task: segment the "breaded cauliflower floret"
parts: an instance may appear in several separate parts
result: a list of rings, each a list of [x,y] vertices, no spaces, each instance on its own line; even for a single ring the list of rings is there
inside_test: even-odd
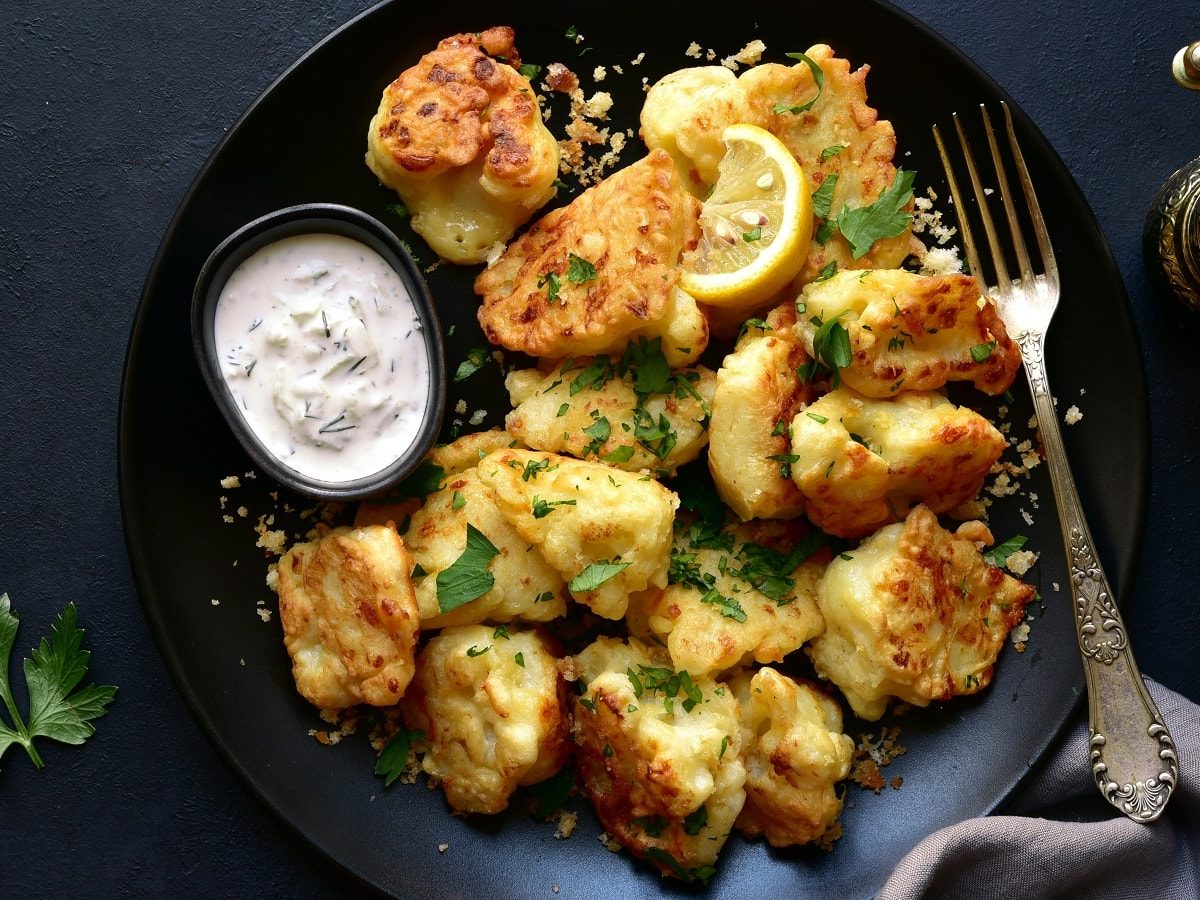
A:
[[[698,674],[723,671],[741,662],[778,662],[824,629],[815,598],[816,585],[829,559],[829,550],[812,540],[810,529],[800,522],[759,522],[744,523],[727,530],[718,541],[694,538],[691,529],[679,528],[672,554],[668,587],[646,591],[632,600],[637,616],[644,617],[650,633],[666,642],[674,667]]]
[[[904,392],[888,400],[867,399],[844,386],[827,394],[795,416],[791,426],[792,478],[807,499],[806,511],[810,520],[824,531],[844,537],[859,537],[904,516],[915,503],[924,503],[935,512],[945,512],[975,497],[993,463],[998,459],[1006,445],[1003,437],[988,420],[966,407],[957,407],[938,392]]]
[[[357,528],[342,527],[330,531],[316,540],[295,545],[280,559],[276,584],[285,645],[290,655],[297,689],[304,698],[321,709],[337,709],[364,703],[376,706],[391,706],[402,696],[413,675],[413,655],[418,633],[418,610],[411,577],[412,560],[396,530],[383,524]]]
[[[574,701],[576,756],[583,785],[605,830],[634,854],[655,864],[663,873],[687,880],[706,880],[744,802],[745,769],[739,758],[740,736],[737,702],[729,690],[708,678],[673,672],[664,652],[632,639],[628,642],[601,637],[575,658],[574,665],[586,691]]]
[[[818,602],[826,622],[826,631],[808,647],[817,673],[837,684],[858,716],[875,721],[882,715],[890,696],[918,706],[980,691],[990,683],[995,661],[1009,632],[1022,618],[1025,604],[1034,596],[1034,589],[986,562],[975,543],[992,544],[992,535],[980,521],[961,524],[954,535],[942,528],[929,508],[917,506],[902,524],[886,526],[856,549],[832,561],[818,585]]]
[[[735,827],[748,837],[764,836],[773,847],[818,843],[828,847],[841,831],[834,827],[843,806],[834,786],[849,774],[855,742],[843,732],[842,713],[837,703],[806,683],[799,683],[768,667],[756,672],[741,672],[728,683],[739,701],[742,731],[741,757],[747,768],[746,801]]]
[[[420,509],[412,515],[405,539],[414,559],[424,573],[415,579],[423,629],[488,621],[509,622],[517,619],[540,622],[563,616],[566,608],[566,587],[561,576],[536,547],[516,530],[499,510],[494,492],[481,480],[477,466],[447,477],[441,490],[430,495]],[[466,548],[468,523],[481,532],[499,550],[488,566],[494,580],[492,588],[480,597],[443,613],[440,609],[437,577],[460,557]]]
[[[983,392],[997,396],[1009,388],[1021,364],[1020,353],[991,302],[982,298],[975,278],[966,275],[924,276],[900,270],[878,270],[867,273],[845,272],[805,287],[799,302],[807,308],[796,327],[810,353],[819,324],[835,320],[848,332],[852,364],[840,370],[840,377],[848,386],[869,397],[888,397],[902,390],[934,390],[951,381],[970,381]]]
[[[786,428],[797,412],[813,399],[813,390],[797,376],[797,369],[808,361],[808,355],[793,328],[796,318],[794,306],[789,302],[772,311],[765,320],[770,329],[749,328],[717,372],[710,427],[708,464],[721,499],[743,520],[758,518],[793,518],[804,510],[804,496],[788,476],[787,458],[790,451]]]
[[[411,225],[439,255],[453,263],[483,263],[493,245],[507,241],[518,226],[554,196],[559,154],[558,143],[542,122],[539,107],[528,80],[518,70],[520,64],[511,27],[494,27],[477,34],[459,34],[445,39],[386,88],[369,129],[366,163],[384,184],[398,192],[412,214]]]
[[[653,151],[645,158],[617,172],[582,193],[567,206],[549,212],[510,245],[498,259],[477,277],[473,288],[483,301],[477,318],[491,343],[534,356],[553,358],[621,353],[635,336],[662,337],[662,350],[673,367],[695,362],[708,343],[707,323],[695,300],[679,288],[681,254],[695,247],[700,234],[698,201],[684,190],[670,157],[663,151]]]
[[[565,685],[549,642],[536,632],[473,625],[448,628],[430,641],[417,659],[416,674],[401,706],[407,726],[423,731],[428,748],[421,764],[425,772],[441,781],[449,806],[464,812],[494,814],[504,809],[516,787],[540,782],[556,774],[570,754]]]
[[[810,109],[797,115],[789,110],[813,99],[817,92],[811,69],[801,60],[790,66],[763,64],[750,69],[738,79],[756,116],[765,117],[767,129],[784,143],[800,163],[815,191],[830,178],[837,177],[830,204],[830,218],[838,217],[844,209],[869,206],[893,183],[897,174],[893,161],[897,140],[891,122],[879,119],[877,111],[868,105],[865,83],[870,67],[865,64],[853,72],[848,60],[836,56],[830,47],[820,43],[805,52],[825,74],[823,92]],[[813,281],[829,263],[837,261],[837,269],[897,268],[912,249],[911,222],[896,235],[877,240],[865,255],[855,260],[849,243],[838,230],[824,243],[813,240],[804,266],[794,282],[798,285]],[[844,149],[835,153],[827,152],[838,145]]]
[[[646,386],[632,369],[620,374],[619,363],[602,358],[579,360],[545,374],[535,369],[512,371],[505,381],[514,407],[505,420],[508,430],[523,443],[535,449],[602,461],[627,471],[650,469],[672,475],[677,467],[696,458],[707,443],[710,408],[717,376],[704,366],[669,374],[663,361],[659,382]],[[589,386],[579,390],[577,385],[588,379]],[[598,367],[602,374],[593,379]]]
[[[655,481],[601,464],[545,453],[513,449],[494,452],[479,463],[481,480],[494,491],[500,512],[517,533],[539,549],[546,561],[566,579],[573,598],[604,618],[619,619],[624,615],[630,593],[666,584],[674,511],[679,502],[675,494]]]
[[[727,126],[739,123],[765,125],[765,121],[756,115],[734,73],[724,66],[698,66],[679,70],[666,75],[651,87],[644,100],[640,118],[642,139],[649,149],[664,149],[671,154],[687,188],[699,197],[703,197],[708,186],[716,182],[719,163],[727,150],[721,135]]]

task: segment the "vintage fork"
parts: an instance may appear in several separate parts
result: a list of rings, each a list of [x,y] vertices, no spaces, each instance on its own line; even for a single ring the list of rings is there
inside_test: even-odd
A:
[[[1078,643],[1081,650],[1089,698],[1090,760],[1095,781],[1106,800],[1136,822],[1152,822],[1162,813],[1179,778],[1175,744],[1145,686],[1130,649],[1124,625],[1089,532],[1063,446],[1044,363],[1045,334],[1060,297],[1060,278],[1048,233],[1022,153],[1018,145],[1009,108],[1002,102],[1009,145],[1025,198],[1041,258],[1041,274],[1035,274],[1022,233],[994,131],[986,108],[981,105],[984,127],[1020,273],[1017,279],[1011,279],[971,150],[956,113],[954,123],[990,251],[997,286],[987,288],[962,195],[937,125],[932,130],[952,194],[970,270],[996,305],[1008,331],[1019,346],[1031,388],[1054,493],[1070,571]]]

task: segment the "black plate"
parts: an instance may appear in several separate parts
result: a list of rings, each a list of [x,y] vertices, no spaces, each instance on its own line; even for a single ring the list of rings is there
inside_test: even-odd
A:
[[[965,57],[903,13],[869,0],[794,9],[791,5],[756,5],[741,25],[694,16],[687,6],[604,4],[602,15],[520,7],[498,16],[493,5],[460,2],[444,12],[397,3],[370,10],[319,44],[258,100],[226,137],[185,198],[151,270],[132,334],[123,387],[120,435],[121,490],[128,547],[146,613],[183,696],[203,727],[254,791],[319,849],[370,884],[397,894],[425,896],[522,896],[561,885],[563,896],[644,896],[673,891],[651,869],[597,845],[598,825],[585,809],[574,837],[564,842],[517,810],[483,822],[450,817],[440,793],[400,784],[386,791],[372,772],[374,755],[360,735],[331,750],[306,734],[322,723],[294,691],[276,617],[265,625],[254,612],[258,603],[275,609],[250,524],[275,506],[264,478],[224,491],[218,480],[251,467],[206,392],[189,347],[188,303],[196,276],[210,250],[236,227],[272,209],[314,200],[351,204],[387,221],[390,197],[363,165],[366,129],[382,89],[399,71],[448,34],[505,23],[515,26],[523,58],[531,63],[567,62],[591,91],[593,66],[610,66],[603,88],[615,96],[614,123],[636,129],[642,81],[695,62],[682,54],[692,39],[724,56],[757,36],[767,41],[769,61],[824,40],[856,64],[869,61],[871,102],[896,125],[903,164],[918,169],[918,182],[945,193],[928,126],[1005,95]],[[904,776],[903,788],[876,795],[851,787],[841,839],[833,851],[778,852],[733,836],[709,891],[713,896],[873,894],[899,858],[934,829],[995,809],[1038,760],[1072,711],[1082,687],[1068,597],[1051,586],[1068,584],[1044,465],[1029,484],[1041,507],[1022,496],[996,505],[991,522],[999,538],[1023,532],[1044,556],[1032,573],[1046,602],[1024,655],[1005,649],[994,685],[980,697],[909,715],[902,731],[909,752],[885,772]],[[1148,423],[1141,359],[1120,277],[1096,222],[1061,161],[1018,109],[1016,126],[1042,199],[1066,286],[1047,356],[1062,408],[1080,401],[1087,419],[1065,435],[1097,544],[1116,586],[1128,586],[1144,522],[1147,493]],[[475,322],[470,270],[442,266],[430,276],[444,326],[456,326],[446,349],[451,369],[482,339]],[[490,411],[483,427],[498,423],[507,407],[498,371],[491,363],[447,398]],[[1021,429],[1032,408],[1022,384],[1010,419]],[[399,223],[396,228],[427,261],[432,254]],[[563,37],[573,23],[587,38],[578,46]],[[223,522],[219,496],[228,495],[233,524]],[[627,164],[641,154],[635,139],[622,157]],[[1032,528],[1020,521],[1022,506],[1036,517]],[[549,124],[560,133],[562,111]]]

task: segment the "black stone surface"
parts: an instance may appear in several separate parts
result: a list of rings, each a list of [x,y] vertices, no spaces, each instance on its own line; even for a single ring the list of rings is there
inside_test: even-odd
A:
[[[128,570],[117,499],[116,420],[122,361],[142,282],[168,222],[195,173],[240,111],[307,47],[367,4],[281,0],[269,6],[240,1],[105,4],[8,2],[0,8],[0,281],[5,321],[0,329],[0,521],[0,592],[8,592],[23,621],[14,654],[25,654],[69,599],[79,605],[97,681],[121,686],[118,700],[84,748],[43,743],[46,769],[38,772],[18,749],[0,761],[0,896],[323,896],[361,893],[361,888],[301,842],[252,797],[221,761],[179,700],[147,628]],[[971,56],[1009,92],[1056,147],[1092,205],[1119,262],[1140,332],[1150,393],[1153,446],[1150,516],[1134,591],[1125,601],[1130,634],[1145,674],[1200,700],[1200,625],[1191,610],[1200,566],[1189,529],[1196,517],[1200,322],[1152,293],[1142,265],[1139,239],[1143,215],[1158,184],[1200,152],[1200,96],[1173,86],[1168,65],[1177,48],[1200,35],[1192,3],[1100,1],[1085,8],[1012,0],[984,3],[907,0],[899,5],[935,28]],[[296,135],[281,135],[281,153],[304,134],[299,122]],[[810,36],[798,10],[796,30]]]

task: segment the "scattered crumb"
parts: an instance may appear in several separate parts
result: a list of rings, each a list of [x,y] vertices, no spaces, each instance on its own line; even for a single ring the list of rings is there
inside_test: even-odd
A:
[[[641,64],[645,57],[645,53],[643,52],[636,57],[630,61],[632,65],[636,66]]]
[[[467,409],[467,404],[466,400],[460,398],[455,405],[454,410],[456,413],[461,415],[466,413]]]
[[[740,65],[753,66],[759,62],[766,47],[765,43],[758,38],[746,44],[740,51],[722,60],[720,64],[736,72]]]
[[[506,247],[504,241],[498,241],[489,248],[486,257],[486,265],[490,268],[503,253]]]
[[[1010,638],[1015,650],[1019,653],[1025,652],[1030,631],[1029,623],[1026,621],[1015,626],[1010,633]]]
[[[487,411],[483,409],[479,409],[474,411],[468,420],[468,425],[477,426],[483,422],[487,415]]]
[[[228,523],[233,523],[235,520],[233,516],[228,514],[222,516],[223,522]]]
[[[593,71],[593,79],[598,82],[604,81],[607,75],[606,67],[602,66],[596,66]]]
[[[220,601],[216,598],[212,598],[210,602],[211,602],[211,605],[215,607],[220,605]]]
[[[612,68],[616,74],[620,75],[624,74],[622,66],[618,64],[613,64]]]
[[[934,247],[926,249],[924,253],[919,255],[920,265],[920,274],[925,275],[937,276],[961,273],[963,269],[962,261],[957,247]]]
[[[259,617],[264,623],[270,623],[272,616],[271,610],[264,608],[258,608],[256,611]]]
[[[598,836],[598,840],[611,852],[616,853],[620,851],[621,847],[620,843],[614,838],[610,837],[606,832],[601,832]]]
[[[578,813],[572,812],[563,812],[558,821],[554,837],[561,840],[569,838],[575,830],[578,822]]]
[[[899,790],[903,783],[903,777],[898,775],[891,780],[890,785],[894,790]]]
[[[1060,584],[1057,582],[1052,582],[1052,589],[1056,592],[1060,592]]]
[[[438,851],[443,854],[447,851],[449,847],[449,843],[439,843],[437,846]]]
[[[278,585],[278,570],[277,563],[273,563],[268,566],[265,578],[267,586],[273,591],[277,591]]]
[[[558,883],[554,883],[552,886],[552,892],[556,894],[560,892],[560,887]]]
[[[546,77],[543,86],[546,90],[567,94],[571,93],[579,88],[579,79],[568,67],[561,63],[555,62],[548,65],[546,72]]]
[[[228,498],[225,496],[219,496],[219,503],[220,509],[224,510],[227,506],[228,502]]]
[[[239,660],[239,664],[244,668],[246,664],[244,658],[240,658]]]
[[[1026,550],[1021,550],[1009,555],[1005,562],[1005,566],[1011,572],[1019,577],[1024,575],[1036,562],[1038,558],[1038,554],[1032,551]]]
[[[241,486],[240,478],[234,474],[221,479],[220,486],[225,489],[233,489]]]
[[[995,191],[991,188],[984,187],[984,194],[987,196],[991,196],[994,192]]]
[[[607,118],[607,114],[611,109],[613,105],[613,99],[610,93],[602,91],[598,91],[589,98],[584,105],[583,110],[584,115],[590,118],[595,118],[603,120]]]
[[[700,60],[702,53],[702,49],[700,45],[694,41],[688,45],[688,46],[683,55]]]
[[[1065,412],[1064,421],[1069,425],[1073,425],[1080,421],[1083,417],[1083,416],[1077,405],[1073,405]]]
[[[886,767],[896,758],[906,753],[908,749],[898,742],[900,731],[899,726],[883,726],[877,738],[869,733],[860,733],[850,773],[848,777],[863,788],[880,793],[886,784],[880,767]]]
[[[249,511],[246,506],[239,506],[237,510],[237,515],[242,518],[248,517]]]
[[[1080,395],[1082,396],[1086,394],[1086,389],[1084,388],[1080,388]]]

